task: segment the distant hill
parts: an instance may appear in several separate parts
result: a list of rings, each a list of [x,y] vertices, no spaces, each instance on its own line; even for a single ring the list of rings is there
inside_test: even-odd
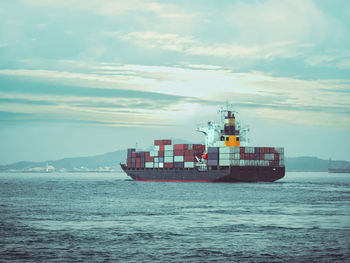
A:
[[[11,171],[46,171],[47,167],[56,171],[82,171],[80,172],[89,171],[98,171],[109,172],[121,170],[119,163],[125,163],[126,157],[126,150],[117,150],[117,151],[95,156],[86,157],[66,158],[58,160],[39,162],[18,162],[13,164],[0,166],[0,172]],[[327,172],[329,167],[336,168],[342,168],[350,165],[350,162],[344,161],[331,161],[322,159],[315,157],[290,157],[285,159],[286,171],[307,172]],[[176,140],[175,143],[179,143]],[[150,148],[146,149],[150,151]]]

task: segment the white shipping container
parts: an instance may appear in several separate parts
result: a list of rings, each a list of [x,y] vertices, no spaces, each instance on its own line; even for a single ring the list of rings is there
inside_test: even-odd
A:
[[[254,153],[254,147],[246,147],[246,153]]]
[[[173,161],[173,157],[164,157],[164,162],[167,163],[172,163]]]
[[[151,157],[155,157],[158,156],[158,151],[151,151],[150,154]]]
[[[159,168],[163,168],[164,166],[164,164],[163,163],[159,163]]]
[[[229,160],[230,158],[230,154],[228,153],[220,153],[219,156],[219,160],[222,160],[220,159],[225,160]]]
[[[158,168],[159,167],[158,163],[154,163],[154,168]]]
[[[275,148],[276,152],[281,153],[279,154],[284,153],[284,148],[280,147],[276,147],[278,148]]]
[[[219,150],[219,154],[223,154],[226,153],[226,154],[230,153],[230,148],[232,147],[220,147]]]
[[[174,161],[177,162],[184,162],[184,156],[174,156]]]
[[[265,154],[264,157],[265,160],[274,160],[274,154]]]
[[[257,165],[261,166],[264,166],[264,160],[259,160],[259,164]]]
[[[251,162],[250,164],[251,160],[243,160],[245,164],[245,166],[250,166]]]
[[[154,166],[153,162],[146,162],[145,164],[145,168],[153,168]]]
[[[159,158],[158,160],[158,158],[154,158],[154,162],[157,163],[158,163]]]
[[[193,148],[193,144],[188,144],[188,150],[192,150]]]
[[[236,153],[235,152],[234,157],[233,159],[238,160],[240,159],[240,153]]]
[[[164,157],[172,157],[173,155],[173,151],[164,151]]]
[[[231,163],[229,159],[220,159],[219,162],[219,166],[230,166],[230,162]]]
[[[173,151],[174,147],[173,145],[164,145],[164,150],[167,151]]]
[[[242,147],[233,147],[234,151],[234,153],[240,153],[240,148]]]
[[[231,160],[230,163],[231,161],[231,165],[235,166],[239,166],[240,164],[240,160]]]
[[[159,151],[160,148],[159,145],[155,145],[154,148],[155,151]]]
[[[239,163],[240,166],[245,166],[245,160],[240,160]]]
[[[269,161],[267,160],[262,161],[264,162],[264,166],[269,166]]]
[[[194,162],[184,162],[184,168],[194,168]]]

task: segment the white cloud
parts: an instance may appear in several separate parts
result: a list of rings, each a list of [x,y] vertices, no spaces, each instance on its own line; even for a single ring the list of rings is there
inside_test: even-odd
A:
[[[227,100],[248,111],[265,114],[261,117],[278,120],[282,118],[288,122],[295,122],[312,125],[327,125],[331,126],[338,125],[337,121],[342,120],[341,124],[349,129],[350,117],[350,85],[342,80],[305,80],[283,77],[275,77],[263,72],[251,72],[247,73],[233,72],[229,69],[201,66],[170,67],[109,64],[103,64],[94,67],[95,74],[34,70],[0,70],[0,75],[25,76],[55,80],[59,80],[63,84],[67,82],[77,84],[96,89],[100,88],[121,89],[136,91],[160,93],[167,95],[183,96],[194,99],[187,101],[169,103],[168,109],[149,111],[141,107],[141,111],[146,110],[143,114],[163,117],[168,115],[168,119],[164,123],[170,124],[179,118],[185,118],[189,114],[188,109],[196,110],[196,106],[189,107],[189,105],[203,104],[200,111],[207,107],[214,107],[204,101],[219,105]],[[117,105],[132,103],[132,99],[124,100],[116,97],[108,99],[102,98],[87,98],[81,95],[82,98],[70,97],[56,99],[64,105],[68,104],[71,110],[76,112],[85,111],[97,113],[102,112],[110,114],[122,114],[120,109],[99,108],[98,103],[108,103]],[[91,108],[78,105],[87,105],[91,103]],[[320,123],[323,117],[324,122]],[[120,100],[118,103],[114,100]]]
[[[291,41],[289,42],[278,42],[261,45],[243,45],[223,43],[219,43],[207,45],[198,40],[191,37],[186,37],[175,34],[171,34],[167,33],[163,34],[155,32],[135,32],[124,34],[117,32],[107,32],[106,35],[117,37],[125,41],[128,41],[143,47],[180,52],[191,55],[224,57],[237,58],[260,59],[270,59],[278,57],[287,58],[295,57],[301,54],[302,50],[310,47],[310,44],[299,44]]]

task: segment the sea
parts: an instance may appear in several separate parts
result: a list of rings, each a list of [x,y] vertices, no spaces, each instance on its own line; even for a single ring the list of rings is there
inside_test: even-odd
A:
[[[273,183],[228,183],[140,182],[132,181],[123,173],[0,173],[0,262],[350,262],[350,174],[310,173],[287,173],[283,179]]]

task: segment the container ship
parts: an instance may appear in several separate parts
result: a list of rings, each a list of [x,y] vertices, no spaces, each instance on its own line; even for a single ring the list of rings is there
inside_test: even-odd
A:
[[[134,180],[139,181],[164,181],[187,182],[273,182],[284,177],[285,173],[284,158],[284,148],[280,147],[251,147],[246,145],[248,141],[246,138],[247,128],[242,128],[239,122],[236,122],[235,112],[227,109],[221,109],[221,122],[208,122],[206,126],[198,127],[197,130],[205,135],[205,144],[173,144],[171,139],[154,140],[153,151],[138,151],[134,148],[127,149],[127,158],[126,163],[120,164],[124,172]]]

